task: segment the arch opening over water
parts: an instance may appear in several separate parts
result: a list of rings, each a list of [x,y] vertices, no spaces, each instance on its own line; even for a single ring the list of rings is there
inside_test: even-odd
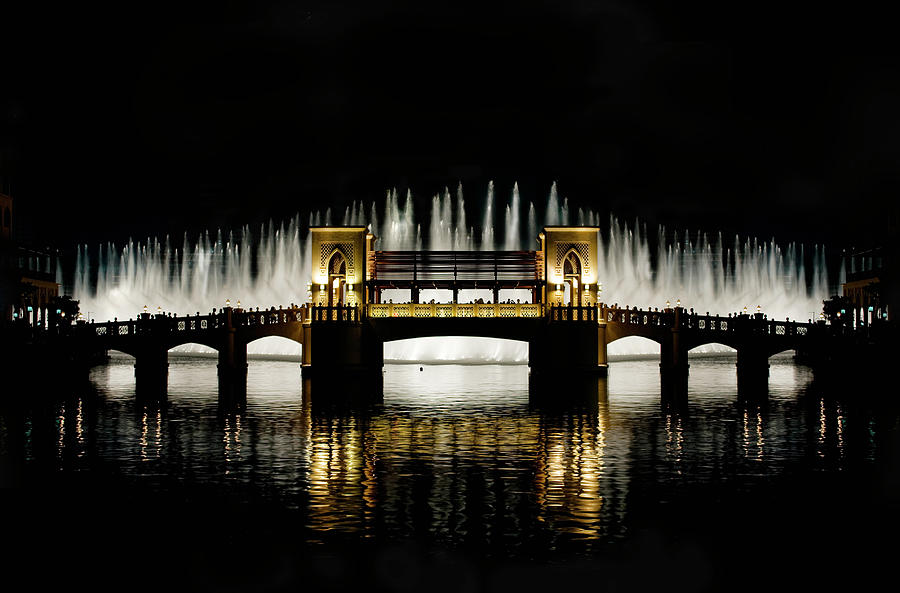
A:
[[[384,364],[424,363],[429,364],[528,364],[528,342],[518,340],[472,336],[435,336],[403,339],[384,342]]]
[[[715,354],[720,354],[724,355],[731,354],[736,354],[737,350],[735,348],[719,343],[707,343],[695,347],[688,350],[688,357]]]
[[[217,350],[205,345],[197,343],[186,343],[170,348],[168,351],[170,355],[181,356],[188,356],[192,355],[201,356],[210,356],[217,355]]]
[[[628,336],[615,340],[607,345],[607,354],[612,362],[617,358],[644,357],[660,357],[661,347],[659,343],[646,337],[636,336]]]
[[[300,359],[302,352],[302,345],[298,342],[282,336],[266,336],[249,342],[247,346],[247,353],[249,358],[263,358],[268,357],[273,358]]]

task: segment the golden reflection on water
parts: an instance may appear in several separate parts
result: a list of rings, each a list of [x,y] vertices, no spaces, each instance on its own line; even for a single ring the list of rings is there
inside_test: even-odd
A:
[[[224,451],[224,457],[226,464],[225,474],[231,473],[230,463],[241,461],[241,413],[226,415],[224,419],[224,431],[223,435]]]
[[[57,421],[58,432],[57,451],[57,457],[61,462],[64,456],[65,442],[65,420],[66,406],[64,401],[60,406]]]
[[[312,405],[304,406],[302,423],[309,431],[308,527],[318,532],[340,531],[357,533],[362,537],[372,537],[378,525],[399,532],[427,532],[438,542],[473,536],[503,545],[503,540],[518,533],[523,508],[529,508],[539,522],[572,539],[593,540],[617,534],[624,516],[624,500],[629,477],[622,464],[610,468],[605,457],[612,442],[624,457],[630,441],[627,428],[618,426],[616,438],[610,440],[611,420],[604,381],[593,393],[600,395],[590,410],[548,414],[526,407],[527,398],[506,402],[516,413],[491,414],[467,413],[466,404],[478,410],[478,402],[472,399],[437,414],[426,407],[391,414],[391,399],[386,397],[384,413],[348,415],[311,412]]]
[[[160,458],[162,451],[162,417],[160,409],[152,410],[145,405],[142,410],[141,421],[141,430],[139,443],[140,447],[140,459],[145,462]]]
[[[355,417],[309,417],[310,411],[308,407],[303,412],[306,417],[305,425],[309,427],[308,466],[308,526],[314,530],[321,531],[341,530],[360,533],[364,537],[371,536],[374,526],[374,509],[377,503],[373,444],[370,423]]]
[[[817,450],[819,458],[824,458],[826,453],[825,446],[826,446],[827,426],[827,419],[824,398],[819,398],[819,425],[818,446]]]
[[[788,463],[823,458],[828,462],[843,459],[848,442],[871,459],[876,454],[875,419],[855,416],[856,410],[816,396],[804,400],[802,409],[792,397],[771,398],[769,402],[735,401],[720,392],[722,382],[733,378],[733,369],[698,363],[690,376],[697,393],[682,406],[660,406],[657,368],[639,362],[617,366],[612,395],[604,379],[593,386],[592,399],[555,406],[529,397],[526,368],[391,368],[385,382],[383,402],[335,410],[307,398],[308,390],[295,383],[295,393],[284,387],[297,373],[273,373],[270,391],[250,392],[246,408],[236,411],[216,408],[215,370],[197,365],[209,378],[208,391],[202,391],[186,364],[181,392],[174,372],[168,405],[143,404],[124,388],[106,390],[107,403],[99,409],[88,400],[69,399],[34,419],[28,412],[14,418],[16,454],[31,458],[32,424],[37,428],[35,452],[64,469],[77,454],[104,461],[158,461],[130,470],[160,480],[160,476],[269,489],[304,515],[304,541],[325,541],[334,534],[356,537],[416,538],[451,545],[472,541],[506,547],[528,543],[557,549],[574,540],[587,547],[626,535],[626,502],[632,501],[632,512],[667,496],[668,488],[698,480],[713,481],[736,461],[750,461],[741,475],[764,476]],[[847,421],[859,422],[860,431],[847,431]],[[558,386],[544,395],[562,397]]]
[[[667,459],[675,463],[677,473],[681,475],[684,449],[684,431],[682,415],[670,412],[666,414],[665,420],[666,442],[666,455]]]

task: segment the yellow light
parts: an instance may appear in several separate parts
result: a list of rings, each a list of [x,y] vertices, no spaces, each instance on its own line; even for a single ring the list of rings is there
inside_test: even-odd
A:
[[[236,307],[239,308],[241,307],[241,303],[240,299],[238,299]]]
[[[761,306],[759,305],[758,304],[756,309],[757,314],[761,313]]]
[[[163,313],[162,312],[161,306],[158,306],[157,309],[157,313],[159,314]]]
[[[225,304],[226,307],[230,307],[231,306],[230,299],[226,299]]]
[[[666,307],[667,309],[670,308],[670,302],[668,299],[666,302]]]
[[[747,315],[747,307],[746,304],[743,308],[743,314]]]
[[[677,299],[676,306],[677,307],[681,308],[681,303],[680,299]]]
[[[143,308],[143,313],[148,313],[148,306],[145,304]]]

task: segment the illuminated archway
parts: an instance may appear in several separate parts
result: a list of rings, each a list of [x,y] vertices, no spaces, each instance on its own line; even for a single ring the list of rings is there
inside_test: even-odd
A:
[[[384,343],[384,360],[386,364],[419,362],[430,364],[525,364],[528,360],[528,342],[510,339],[475,336],[433,336],[392,340]]]
[[[247,346],[248,359],[258,358],[284,359],[287,360],[299,360],[302,354],[302,345],[298,342],[288,338],[280,336],[266,336],[249,342]]]
[[[707,343],[696,346],[688,351],[688,357],[696,357],[722,355],[732,355],[736,354],[737,350],[730,346],[719,343]]]
[[[649,338],[638,336],[627,336],[615,340],[609,343],[607,349],[607,353],[611,361],[617,358],[648,358],[659,357],[661,351],[661,347],[659,343]]]
[[[335,249],[330,257],[328,265],[329,281],[329,295],[328,306],[338,306],[346,303],[346,282],[347,266],[346,259],[339,249]]]

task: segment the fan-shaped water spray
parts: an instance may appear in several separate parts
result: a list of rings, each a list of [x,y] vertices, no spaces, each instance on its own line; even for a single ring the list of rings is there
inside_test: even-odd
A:
[[[246,226],[237,232],[204,233],[196,237],[185,235],[176,248],[167,237],[117,245],[78,246],[72,293],[95,320],[135,317],[144,307],[180,314],[202,312],[223,306],[226,298],[247,308],[260,308],[306,302],[311,271],[308,226],[330,224],[331,211],[307,213],[308,224],[303,225],[299,214],[285,225],[264,224],[255,234]],[[630,225],[611,217],[601,232],[601,247],[597,265],[604,302],[654,308],[678,300],[697,311],[724,314],[758,306],[771,317],[799,319],[814,317],[829,294],[824,247],[814,246],[810,255],[793,243],[783,247],[774,242],[697,232],[670,233],[660,226],[653,241],[642,225]],[[495,191],[492,183],[488,185],[481,229],[467,227],[467,210],[460,185],[454,195],[448,189],[433,197],[430,218],[424,225],[416,216],[411,192],[401,202],[395,189],[388,192],[382,205],[354,202],[343,211],[342,225],[368,225],[378,238],[376,249],[389,250],[433,249],[438,250],[507,249],[534,249],[538,224],[569,224],[568,200],[560,202],[555,182],[550,190],[544,220],[539,222],[533,202],[527,203],[527,237],[521,235],[522,205],[518,185],[514,186],[504,207],[502,245],[494,228]],[[520,344],[485,344],[478,341],[446,339],[386,346],[386,359],[434,359],[463,358],[512,362],[526,359]],[[250,344],[250,353],[299,354],[299,346]],[[576,215],[579,224],[599,225],[600,213],[580,206]],[[447,300],[448,294],[422,292],[422,299]],[[490,291],[461,295],[460,300],[491,297]],[[611,355],[624,349],[612,343]]]

